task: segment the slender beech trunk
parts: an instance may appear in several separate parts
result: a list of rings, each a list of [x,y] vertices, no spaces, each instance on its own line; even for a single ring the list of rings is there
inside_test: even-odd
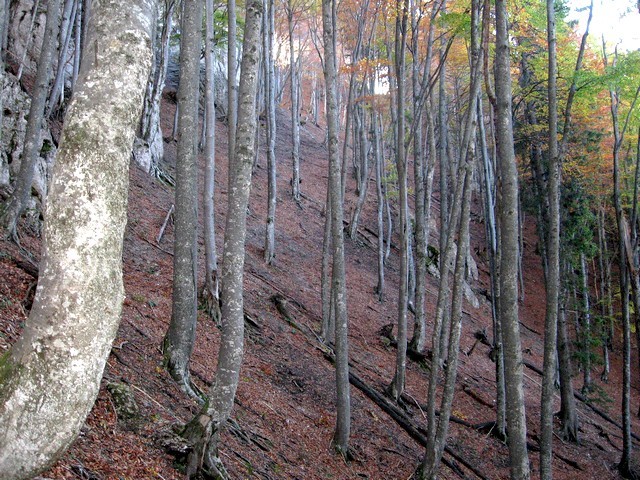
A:
[[[52,0],[47,3],[46,25],[39,58],[34,87],[33,88],[24,141],[24,147],[21,159],[20,167],[12,195],[8,200],[1,218],[1,222],[5,228],[5,236],[18,242],[17,229],[18,222],[31,196],[31,189],[35,173],[36,162],[39,156],[42,145],[42,126],[49,87],[52,60],[57,44],[57,38],[60,25],[60,13],[62,0]]]
[[[156,14],[154,0],[110,1],[95,0],[88,41],[92,48],[85,60],[63,129],[46,206],[42,258],[36,296],[22,336],[0,361],[0,479],[30,480],[55,462],[78,435],[96,399],[105,365],[119,325],[124,291],[122,280],[122,247],[127,217],[128,170],[132,144],[140,115],[146,81],[151,64],[152,26]]]
[[[218,280],[217,253],[215,237],[215,136],[216,118],[215,109],[214,34],[214,0],[205,0],[206,31],[205,44],[205,122],[205,165],[203,199],[205,263],[205,278],[202,297],[206,309],[216,324],[220,324],[219,284]]]
[[[359,223],[360,215],[366,201],[368,191],[370,174],[369,155],[369,148],[366,130],[365,110],[359,106],[357,115],[360,117],[359,126],[359,136],[360,163],[358,181],[360,185],[358,189],[358,196],[355,207],[353,211],[349,231],[349,236],[354,240],[357,236],[357,230]]]
[[[600,313],[602,320],[600,327],[600,335],[602,343],[603,367],[600,377],[603,382],[607,383],[610,371],[609,352],[612,338],[610,334],[610,326],[612,322],[611,306],[610,273],[610,261],[608,251],[608,244],[604,227],[606,219],[605,209],[600,205],[597,212],[598,228],[598,268],[600,276]]]
[[[71,90],[74,91],[79,71],[82,47],[81,43],[82,23],[82,12],[84,3],[82,0],[78,0],[78,5],[76,10],[74,34],[75,34],[74,43],[74,49],[73,66],[71,82]]]
[[[170,43],[172,27],[173,14],[176,4],[175,0],[165,0],[162,18],[162,27],[156,40],[156,46],[154,50],[154,59],[145,97],[145,102],[141,119],[139,136],[146,148],[156,145],[159,150],[154,150],[154,155],[150,158],[149,171],[152,176],[159,178],[163,176],[159,165],[163,152],[163,146],[162,133],[160,125],[160,113],[162,94],[164,89],[169,59]],[[176,109],[176,120],[178,111]]]
[[[440,195],[440,233],[439,240],[440,258],[441,262],[446,261],[443,253],[446,247],[446,234],[448,225],[449,211],[449,193],[447,173],[448,172],[447,141],[448,130],[447,125],[447,105],[446,82],[446,65],[445,61],[446,45],[446,40],[443,35],[440,40],[440,51],[441,63],[439,72],[438,109],[438,153],[440,177],[439,179]],[[446,0],[442,0],[441,13],[442,16],[446,15]]]
[[[501,236],[500,273],[500,310],[504,349],[507,423],[511,478],[515,480],[525,480],[530,478],[529,463],[526,442],[526,423],[523,386],[522,355],[519,328],[517,278],[518,238],[518,175],[514,154],[511,97],[511,79],[506,0],[496,0],[496,43],[495,66],[496,110],[496,136],[497,158],[500,166],[501,178],[500,230]]]
[[[64,101],[64,88],[65,72],[67,64],[67,55],[72,34],[75,14],[78,4],[78,0],[66,0],[64,6],[62,17],[62,22],[59,35],[60,39],[58,57],[57,67],[49,100],[47,115],[48,118],[55,108]]]
[[[591,373],[591,358],[592,330],[588,280],[588,270],[584,253],[580,254],[580,271],[582,307],[582,328],[583,350],[583,380],[582,393],[585,394],[589,393],[593,387]]]
[[[397,341],[397,350],[395,376],[388,390],[395,400],[399,401],[405,387],[407,351],[407,324],[409,237],[410,227],[408,221],[407,162],[405,151],[405,117],[404,113],[405,105],[404,97],[405,93],[405,64],[406,34],[409,0],[397,0],[396,7],[397,11],[395,41],[395,72],[397,83],[396,109],[397,113],[396,160],[397,176],[398,174],[400,214],[399,218],[401,237],[400,257],[401,256],[398,302]]]
[[[268,178],[268,206],[266,226],[264,259],[267,264],[271,264],[275,258],[275,228],[277,197],[277,179],[276,172],[277,166],[275,154],[276,128],[276,116],[274,86],[275,81],[273,51],[275,25],[274,0],[265,0],[265,13],[263,25],[263,40],[264,48],[263,53],[265,70],[264,75],[265,80],[266,126],[266,147]]]
[[[19,82],[22,78],[23,74],[27,56],[33,36],[29,35],[26,41],[22,57],[19,66],[18,71],[16,77]],[[30,23],[29,32],[33,32],[34,28],[35,21],[40,7],[40,0],[35,0],[33,4]],[[10,6],[9,4],[8,12],[10,12]],[[42,55],[42,49],[41,52]]]
[[[168,371],[184,392],[195,398],[199,397],[189,375],[189,362],[195,339],[197,316],[197,204],[198,192],[197,185],[199,81],[203,0],[196,0],[185,4],[183,13],[180,55],[180,77],[178,93],[178,104],[179,108],[175,198],[175,224],[173,290],[171,320],[163,342],[164,359]]]
[[[434,26],[434,17],[435,13],[431,15],[427,39],[427,51],[423,76],[421,81],[417,56],[419,45],[419,21],[416,5],[412,5],[412,48],[414,59],[412,67],[413,118],[416,123],[413,127],[414,185],[415,209],[415,274],[414,325],[410,346],[414,350],[421,352],[424,348],[426,339],[425,307],[428,231],[428,217],[425,203],[431,199],[425,195],[426,157],[423,148],[422,110],[424,106],[421,100],[423,92],[423,84],[430,82],[431,60],[433,48]],[[430,152],[432,156],[436,152]],[[431,115],[430,111],[427,115]]]
[[[478,99],[478,122],[479,126],[478,133],[482,159],[482,169],[483,189],[487,249],[489,263],[491,294],[491,305],[493,332],[493,353],[495,365],[496,387],[496,436],[502,439],[506,438],[504,360],[502,346],[502,335],[499,311],[499,299],[500,295],[498,273],[498,234],[495,207],[496,209],[495,194],[496,185],[495,176],[495,169],[490,157],[487,145],[481,95]],[[485,29],[489,26],[485,24]]]
[[[333,309],[331,278],[332,250],[332,231],[330,186],[328,184],[325,205],[325,223],[323,233],[323,245],[321,269],[321,291],[322,313],[322,322],[320,336],[323,341],[329,345],[334,344],[335,324],[335,317]]]
[[[449,353],[446,371],[444,388],[443,392],[437,429],[433,444],[428,443],[422,465],[423,473],[423,478],[430,480],[437,480],[438,472],[445,446],[453,400],[457,375],[458,356],[462,322],[462,310],[465,269],[466,263],[466,252],[469,245],[469,226],[471,191],[471,171],[470,165],[462,170],[461,174],[465,176],[464,189],[459,234],[459,246],[456,256],[451,309],[452,323],[451,333],[449,339]]]
[[[378,112],[372,112],[372,119],[374,136],[373,141],[374,156],[376,172],[377,215],[378,247],[378,280],[375,289],[379,302],[383,302],[384,298],[384,292],[385,276],[384,271],[385,251],[384,238],[385,240],[384,221],[384,204],[385,200],[383,191],[384,159],[382,150],[383,148],[380,142],[381,135],[380,132],[380,121]]]
[[[571,341],[568,335],[566,317],[566,293],[563,293],[559,299],[558,331],[557,348],[561,395],[561,407],[559,416],[563,427],[562,435],[565,440],[578,443],[578,432],[579,422],[577,410],[574,398],[574,392],[572,382],[571,346]]]
[[[299,101],[299,75],[298,62],[296,58],[294,35],[294,4],[293,0],[288,0],[287,9],[287,21],[289,37],[290,83],[291,113],[292,135],[292,178],[291,182],[292,188],[292,195],[295,201],[299,202],[301,198],[300,183],[300,125],[299,116],[300,112]]]
[[[552,461],[554,383],[556,370],[558,304],[560,283],[560,192],[561,174],[558,149],[557,76],[556,41],[554,0],[547,0],[547,45],[549,54],[548,59],[548,94],[547,98],[549,110],[548,117],[548,136],[549,148],[548,152],[549,170],[547,185],[548,207],[547,248],[546,304],[543,370],[540,423],[541,427],[540,454],[541,479],[546,480],[553,479]]]
[[[228,161],[232,164],[234,160],[236,136],[236,130],[238,111],[238,94],[236,82],[237,80],[237,29],[236,6],[236,0],[227,0],[228,27],[227,48],[227,70],[228,78],[227,93],[228,105],[227,109],[228,131]],[[228,180],[230,181],[230,175]]]
[[[260,64],[260,46],[263,5],[262,0],[249,0],[246,5],[245,30],[238,100],[238,122],[236,136],[234,161],[230,165],[230,184],[228,209],[226,219],[223,260],[221,277],[222,289],[221,293],[222,311],[221,339],[215,380],[209,391],[208,401],[187,427],[185,435],[195,445],[187,461],[187,479],[197,478],[204,470],[215,478],[228,478],[218,453],[220,432],[230,416],[237,388],[244,351],[244,322],[243,289],[247,209],[251,184],[251,177],[255,146],[257,81]]]
[[[620,163],[619,159],[621,146],[629,123],[629,119],[636,102],[640,88],[636,91],[636,95],[630,107],[622,129],[619,124],[619,104],[620,100],[618,92],[612,87],[610,91],[610,109],[612,120],[614,137],[613,160],[614,202],[618,234],[618,246],[619,256],[618,260],[620,293],[621,297],[623,337],[622,368],[623,368],[622,401],[623,446],[621,459],[618,465],[618,469],[622,475],[628,478],[633,478],[632,474],[631,459],[632,451],[630,410],[631,376],[631,362],[629,294],[629,275],[627,259],[626,230],[627,221],[623,210],[621,194]],[[603,52],[605,68],[608,64],[605,47],[603,39]],[[617,53],[613,60],[614,67],[617,60]]]
[[[451,310],[451,328],[448,340],[448,352],[445,383],[442,398],[437,431],[435,425],[435,386],[438,376],[438,365],[435,348],[438,343],[434,328],[434,353],[429,387],[428,416],[428,432],[426,449],[420,472],[421,477],[430,480],[436,480],[445,445],[456,382],[459,345],[461,330],[463,293],[467,254],[469,246],[469,220],[470,214],[472,162],[475,151],[476,126],[478,117],[477,112],[477,102],[480,92],[483,58],[480,46],[480,8],[479,1],[474,0],[472,4],[471,23],[470,75],[471,79],[468,108],[464,119],[462,144],[459,174],[459,183],[462,187],[461,198],[456,198],[454,204],[460,204],[460,221],[455,217],[451,218],[450,226],[459,223],[458,236],[458,246],[455,263]],[[452,247],[455,232],[452,228],[448,233],[447,254]],[[444,271],[444,276],[448,278],[448,271]],[[449,282],[441,283],[441,288]],[[439,304],[441,296],[439,291]],[[445,259],[447,266],[449,261]]]
[[[325,56],[325,83],[327,103],[327,118],[329,165],[329,184],[328,188],[331,207],[330,211],[333,252],[332,287],[333,303],[335,307],[335,336],[337,409],[336,428],[333,439],[333,444],[337,451],[344,456],[348,454],[350,431],[350,399],[348,353],[348,327],[344,253],[341,166],[338,147],[337,65],[336,54],[336,23],[335,2],[331,0],[322,0],[323,38]]]

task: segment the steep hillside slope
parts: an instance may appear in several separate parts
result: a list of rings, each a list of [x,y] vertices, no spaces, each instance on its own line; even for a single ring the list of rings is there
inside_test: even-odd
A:
[[[320,266],[327,171],[323,129],[306,123],[302,138],[302,203],[297,205],[290,195],[290,127],[284,113],[280,111],[277,149],[278,169],[277,257],[274,266],[266,266],[261,258],[266,210],[266,161],[262,149],[255,169],[249,217],[245,284],[247,323],[246,355],[232,422],[223,435],[222,457],[233,478],[294,479],[409,479],[424,449],[363,392],[352,386],[352,443],[355,459],[346,463],[329,449],[334,425],[334,371],[315,335],[320,323]],[[170,223],[160,242],[157,237],[173,201],[173,190],[131,166],[129,220],[125,240],[125,284],[127,293],[121,326],[108,363],[98,401],[72,449],[42,479],[181,479],[179,466],[167,450],[182,448],[172,435],[172,427],[189,421],[198,407],[179,390],[162,367],[161,340],[170,319],[173,227]],[[479,293],[480,309],[465,304],[458,385],[453,410],[458,421],[450,424],[448,466],[443,466],[441,478],[508,478],[508,448],[490,435],[469,425],[493,421],[494,369],[485,344],[476,344],[474,333],[479,330],[491,331],[489,304]],[[376,281],[375,223],[372,196],[363,214],[360,239],[346,243],[352,371],[374,391],[382,393],[393,376],[395,351],[381,335],[381,328],[395,322],[396,315],[398,262],[395,248],[388,264],[385,303],[379,303],[373,291]],[[614,468],[622,444],[620,430],[580,404],[582,444],[578,447],[556,439],[554,463],[556,479],[617,478]],[[36,273],[15,246],[2,242],[0,253],[0,354],[16,339],[27,314],[29,292]],[[527,222],[525,244],[525,273],[526,293],[521,312],[523,346],[527,363],[541,367],[544,294],[539,258],[534,254],[536,239],[532,222]],[[215,370],[219,332],[210,320],[201,314],[191,368],[196,383],[205,391]],[[427,428],[419,405],[426,403],[428,361],[421,365],[412,362],[408,369],[408,393],[404,412],[416,428]],[[226,127],[218,122],[217,217],[218,245],[221,250],[227,190]],[[540,378],[532,369],[524,370],[530,443],[537,446]],[[473,217],[473,244],[480,275],[474,287],[478,293],[488,289],[488,270],[482,254],[484,241],[480,214]],[[125,422],[108,384],[126,384],[140,409],[139,415]],[[611,382],[603,387],[613,402],[600,407],[618,419],[620,358],[614,357]],[[23,246],[37,258],[39,240],[31,228],[24,226]],[[437,283],[431,277],[428,288],[428,321],[433,317]],[[165,100],[164,133],[170,132],[175,105]],[[175,142],[165,142],[166,170],[175,162]],[[287,321],[272,299],[276,295],[285,300],[292,321]],[[638,384],[634,384],[632,411],[637,411]],[[347,197],[347,213],[355,202],[352,192]],[[531,459],[537,476],[537,453],[532,450]]]

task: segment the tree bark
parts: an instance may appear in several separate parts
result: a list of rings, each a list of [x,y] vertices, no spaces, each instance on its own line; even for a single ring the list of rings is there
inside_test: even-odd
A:
[[[215,44],[214,33],[214,0],[206,0],[205,13],[206,22],[205,55],[206,84],[205,91],[205,164],[203,197],[205,264],[205,278],[202,296],[205,307],[209,314],[216,324],[220,323],[219,289],[215,229],[215,131],[216,127],[214,53]]]
[[[549,170],[547,185],[548,207],[547,246],[546,304],[543,370],[540,423],[541,427],[540,452],[540,467],[542,480],[549,480],[553,479],[552,462],[553,418],[553,398],[555,393],[554,384],[556,369],[558,303],[559,297],[560,269],[560,190],[561,176],[558,147],[557,78],[556,35],[554,1],[547,0],[547,45],[549,54],[548,63],[548,83],[547,98],[549,110],[548,117],[549,122],[548,135],[549,148],[548,152]]]
[[[559,305],[558,328],[558,337],[557,342],[561,397],[561,407],[559,416],[563,427],[563,436],[566,440],[578,443],[578,430],[579,424],[577,411],[574,398],[574,394],[572,382],[572,372],[571,359],[570,340],[567,333],[565,301],[564,302],[564,294]]]
[[[329,165],[329,192],[333,254],[332,287],[333,302],[335,310],[335,333],[337,416],[333,444],[337,451],[344,456],[348,454],[350,431],[350,399],[348,353],[348,326],[344,252],[341,166],[338,148],[337,66],[336,47],[336,23],[335,2],[331,0],[322,0],[323,40],[325,52],[325,82],[327,105],[327,118]]]
[[[189,362],[195,339],[197,316],[197,220],[198,118],[201,39],[203,0],[195,0],[185,3],[183,11],[180,56],[180,76],[178,94],[179,115],[178,120],[178,146],[176,172],[175,205],[174,219],[175,225],[172,317],[163,342],[163,349],[166,366],[171,375],[185,393],[194,398],[200,398],[191,381],[189,371]]]
[[[227,68],[228,78],[227,93],[228,103],[227,110],[228,132],[228,157],[229,165],[234,164],[237,119],[238,113],[238,93],[236,84],[237,76],[237,29],[236,6],[236,0],[227,0],[228,25],[227,48]],[[229,186],[231,180],[229,175]]]
[[[294,32],[294,7],[293,0],[288,0],[287,7],[287,21],[289,37],[290,71],[291,122],[292,124],[292,178],[291,182],[292,188],[292,196],[296,202],[300,202],[300,156],[299,152],[300,148],[299,95],[299,79],[298,62],[295,55]]]
[[[39,58],[32,98],[28,116],[24,142],[24,148],[21,158],[20,167],[13,192],[6,205],[6,209],[3,213],[1,221],[5,229],[5,236],[18,242],[17,224],[29,200],[35,172],[35,167],[42,145],[42,126],[51,73],[51,67],[54,51],[57,45],[57,38],[60,25],[60,18],[61,0],[51,0],[47,5],[46,26]]]
[[[530,477],[529,462],[526,444],[526,423],[522,377],[522,355],[519,328],[517,283],[518,233],[518,175],[514,154],[511,100],[511,79],[506,0],[496,0],[496,44],[495,67],[496,109],[496,140],[497,154],[501,175],[501,203],[500,207],[501,243],[500,268],[500,310],[504,347],[508,441],[510,456],[510,470],[512,480],[524,480]]]
[[[631,456],[632,452],[630,406],[631,375],[630,340],[629,277],[628,266],[626,254],[626,217],[622,206],[619,156],[625,133],[629,123],[629,117],[637,99],[640,88],[636,91],[636,95],[630,107],[626,120],[621,128],[619,122],[619,96],[617,91],[611,86],[610,91],[610,110],[614,136],[613,157],[614,204],[618,234],[618,252],[619,282],[621,299],[623,339],[622,364],[622,403],[621,408],[623,431],[623,444],[621,460],[618,465],[618,469],[622,475],[628,478],[632,478]],[[605,67],[609,66],[603,38],[603,52]],[[614,67],[617,60],[617,54],[613,61]]]
[[[275,147],[276,135],[276,118],[274,86],[275,80],[273,50],[275,23],[274,5],[273,0],[265,0],[265,15],[263,24],[264,32],[263,31],[265,78],[266,127],[267,147],[268,193],[268,208],[266,224],[265,245],[264,259],[267,264],[271,264],[275,258],[275,227],[277,200],[277,185]]]
[[[218,453],[220,433],[231,413],[237,388],[244,351],[244,324],[243,291],[247,208],[249,199],[255,143],[256,117],[255,113],[258,74],[260,66],[260,44],[263,7],[262,0],[251,0],[246,4],[245,31],[238,99],[238,120],[234,161],[230,165],[230,182],[228,210],[226,219],[222,274],[222,315],[221,338],[215,380],[210,389],[208,401],[190,425],[197,431],[192,439],[195,445],[193,452],[188,456],[187,478],[196,478],[203,470],[226,479],[226,474]]]
[[[155,11],[155,0],[121,1],[95,0],[88,43],[93,46],[85,56],[76,91],[64,126],[46,209],[42,258],[39,283],[33,307],[21,338],[0,361],[0,478],[23,479],[32,478],[56,460],[77,436],[96,398],[105,363],[118,327],[124,293],[122,281],[122,245],[126,222],[129,158],[136,128],[139,120],[146,81],[151,63],[151,34]]]

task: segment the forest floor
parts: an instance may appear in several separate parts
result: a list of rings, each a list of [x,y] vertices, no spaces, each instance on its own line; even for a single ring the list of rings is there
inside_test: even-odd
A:
[[[320,271],[327,174],[324,129],[308,123],[302,127],[301,163],[303,200],[297,205],[290,194],[290,119],[280,110],[277,149],[278,168],[277,257],[272,267],[262,261],[267,199],[266,158],[262,147],[253,179],[246,250],[245,287],[245,311],[252,321],[247,327],[246,352],[231,425],[222,435],[221,456],[233,479],[408,479],[423,456],[423,448],[361,391],[352,386],[352,461],[346,462],[330,448],[335,419],[335,372],[314,335],[320,329]],[[167,447],[175,427],[189,421],[199,407],[180,390],[162,367],[161,342],[171,316],[173,226],[170,222],[160,242],[156,239],[173,201],[173,188],[151,178],[133,164],[130,170],[129,219],[125,235],[124,260],[125,301],[120,329],[109,357],[97,402],[71,449],[41,479],[179,479],[184,477]],[[370,189],[357,240],[346,239],[350,355],[352,370],[373,389],[382,394],[393,377],[396,351],[379,333],[384,326],[394,323],[397,317],[398,251],[394,247],[386,268],[386,290],[383,304],[373,293],[377,281],[375,203],[375,188]],[[489,285],[481,207],[476,198],[472,220],[472,251],[478,264],[479,279],[471,284],[481,304],[479,309],[465,303],[458,378],[452,414],[472,425],[494,420],[494,365],[488,357],[489,347],[481,343],[473,347],[477,330],[491,331],[491,309],[485,294]],[[557,435],[554,441],[554,474],[556,479],[595,478],[601,480],[619,478],[614,466],[621,456],[621,430],[579,402],[581,445],[563,442]],[[442,466],[440,478],[509,478],[508,447],[489,434],[459,423],[450,423],[446,458],[454,467]],[[0,244],[0,354],[16,341],[27,318],[36,274],[13,244]],[[524,278],[526,295],[521,304],[520,316],[524,358],[531,364],[541,367],[545,300],[540,258],[535,254],[536,239],[533,217],[527,217],[524,240]],[[219,337],[217,327],[200,310],[196,344],[191,363],[192,378],[206,392],[215,372]],[[526,367],[524,381],[533,477],[538,478],[540,375]],[[604,385],[593,371],[602,399],[593,404],[620,422],[621,336],[616,332],[609,382]],[[429,366],[408,363],[406,414],[416,427],[427,428],[420,404],[425,405]],[[222,250],[227,191],[226,125],[218,121],[216,200],[218,250]],[[128,384],[142,413],[139,422],[120,422],[112,396],[105,387],[110,383]],[[41,245],[36,230],[22,223],[22,245],[37,263]],[[437,293],[437,279],[428,277],[427,322],[431,325]],[[288,323],[273,304],[274,294],[285,299],[296,324]],[[634,374],[632,401],[634,432],[640,432],[638,417],[638,375]],[[166,136],[170,132],[175,105],[165,98],[163,127]],[[165,141],[166,169],[171,173],[176,154],[175,141]],[[356,200],[351,185],[347,193],[345,219],[349,219]],[[577,373],[573,383],[579,391],[582,376]],[[439,205],[436,198],[432,217],[437,218]],[[200,261],[204,255],[200,233]],[[638,365],[634,347],[632,365]]]

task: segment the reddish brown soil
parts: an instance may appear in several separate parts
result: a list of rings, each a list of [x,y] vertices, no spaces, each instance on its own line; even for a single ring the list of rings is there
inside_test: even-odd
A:
[[[222,435],[221,457],[233,478],[294,479],[409,479],[424,450],[378,407],[352,387],[352,446],[356,459],[346,463],[330,449],[335,417],[334,371],[309,332],[320,330],[320,266],[327,165],[322,129],[307,123],[302,131],[302,203],[297,207],[290,194],[290,130],[287,115],[279,113],[278,168],[277,257],[274,266],[266,266],[262,260],[266,199],[266,161],[262,148],[254,175],[246,246],[245,309],[261,327],[248,329],[244,362],[233,417],[237,424]],[[183,479],[158,440],[175,425],[189,421],[198,407],[179,390],[162,367],[160,344],[171,315],[173,229],[170,225],[159,245],[155,239],[174,198],[172,189],[152,179],[132,165],[130,176],[129,221],[125,235],[124,274],[126,297],[119,333],[108,361],[99,397],[77,441],[58,463],[42,477],[53,479]],[[379,304],[373,292],[376,281],[376,252],[364,241],[346,240],[350,334],[350,356],[354,371],[374,388],[382,392],[394,375],[395,350],[382,344],[378,330],[396,319],[398,253],[395,249],[386,270],[386,301]],[[486,302],[477,310],[465,304],[458,383],[453,414],[474,424],[494,419],[494,365],[488,358],[488,347],[481,344],[466,356],[474,342],[474,332],[483,328],[491,332],[490,309]],[[601,480],[619,478],[614,467],[620,456],[621,431],[580,404],[581,446],[555,441],[555,479],[596,478]],[[34,279],[14,262],[21,255],[12,244],[0,245],[0,354],[16,340],[27,317],[26,294]],[[526,296],[521,306],[522,337],[526,360],[541,366],[544,307],[544,290],[539,258],[534,253],[536,238],[532,221],[527,221],[524,264]],[[447,444],[490,479],[508,478],[508,448],[491,436],[451,423]],[[196,383],[206,391],[215,370],[219,331],[201,312],[191,368]],[[104,385],[112,380],[130,384],[145,419],[138,431],[126,430],[118,421],[113,402]],[[227,187],[226,128],[218,123],[217,168],[217,212],[218,248],[222,245]],[[537,444],[540,388],[540,376],[525,368],[525,387],[530,441]],[[620,336],[615,341],[610,383],[601,386],[613,402],[600,406],[619,421],[620,389]],[[408,367],[408,394],[422,404],[426,402],[427,372],[412,363]],[[287,324],[270,299],[276,292],[286,297],[302,333]],[[483,251],[484,227],[476,214],[473,219],[474,251]],[[37,258],[40,241],[29,229],[23,229],[23,246]],[[373,191],[360,224],[375,230]],[[430,276],[428,290],[428,318],[431,322],[436,296],[436,280]],[[480,271],[479,289],[488,289],[487,260],[476,255]],[[420,409],[410,404],[406,409],[417,425],[426,426]],[[167,142],[165,151],[169,171],[175,159],[175,143]],[[164,131],[169,133],[174,105],[166,103]],[[632,413],[638,412],[638,382],[634,374]],[[440,469],[442,479],[461,478],[445,465]],[[538,477],[538,453],[531,452],[533,479]],[[346,219],[355,203],[351,187],[346,200]],[[639,421],[634,415],[634,431],[639,431]],[[462,467],[468,479],[476,476]]]

